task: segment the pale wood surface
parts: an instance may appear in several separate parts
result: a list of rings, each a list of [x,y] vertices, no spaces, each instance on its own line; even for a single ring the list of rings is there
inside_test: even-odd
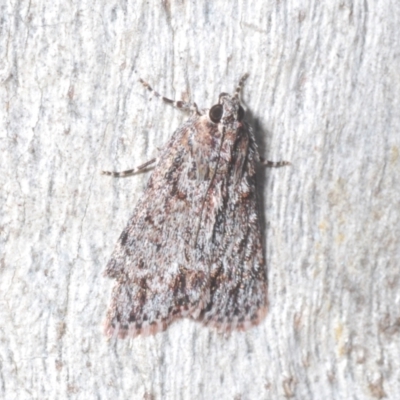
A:
[[[189,1],[4,2],[0,40],[0,109],[1,189],[0,244],[0,397],[6,399],[249,399],[351,399],[400,398],[400,376],[400,4],[395,1]],[[104,266],[148,179],[148,174],[118,180],[99,175],[102,169],[129,169],[151,159],[186,116],[148,96],[136,79],[139,75],[165,95],[193,99],[201,107],[213,106],[220,91],[232,91],[243,71],[251,73],[242,96],[260,144],[262,155],[271,160],[289,159],[293,166],[261,173],[260,186],[264,193],[270,310],[264,323],[248,332],[223,337],[189,320],[176,323],[166,332],[152,337],[110,343],[103,336],[101,327],[113,282],[102,277]]]

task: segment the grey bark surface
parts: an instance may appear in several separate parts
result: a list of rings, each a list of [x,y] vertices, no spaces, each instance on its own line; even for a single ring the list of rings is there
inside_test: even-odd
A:
[[[110,1],[92,2],[1,2],[2,18],[0,41],[0,197],[0,398],[9,399],[353,399],[400,398],[400,376],[400,2],[390,1],[208,1]],[[187,115],[150,97],[137,80],[140,76],[165,96],[193,100],[202,108],[215,104],[221,91],[232,92],[243,72],[251,73],[241,96],[259,143],[261,155],[270,160],[290,160],[291,167],[261,171],[259,182],[266,224],[265,239],[268,268],[270,310],[264,322],[254,329],[223,336],[190,320],[177,321],[165,332],[150,337],[108,342],[101,330],[113,283],[102,276],[104,267],[148,179],[148,173],[118,180],[100,175],[100,170],[128,170],[152,158]]]

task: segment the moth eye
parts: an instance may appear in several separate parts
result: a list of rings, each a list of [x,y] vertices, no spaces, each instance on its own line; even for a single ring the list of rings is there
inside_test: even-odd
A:
[[[238,114],[237,117],[238,121],[240,121],[244,118],[245,112],[242,106],[239,106]]]
[[[223,113],[223,109],[222,105],[218,104],[212,107],[209,112],[209,116],[212,122],[217,123],[220,121]]]

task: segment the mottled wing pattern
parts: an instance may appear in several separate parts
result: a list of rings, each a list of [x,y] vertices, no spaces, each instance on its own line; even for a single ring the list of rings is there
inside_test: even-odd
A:
[[[209,261],[205,255],[194,261],[192,237],[193,225],[208,187],[208,181],[197,179],[197,168],[190,151],[192,136],[196,134],[196,116],[177,130],[160,156],[160,160],[149,181],[147,187],[132,216],[120,237],[106,269],[106,275],[116,279],[117,283],[113,290],[112,301],[107,314],[106,331],[108,335],[117,334],[121,337],[152,333],[165,329],[175,318],[194,315],[203,307],[204,295],[209,277]]]
[[[225,147],[220,151],[223,155],[219,169],[226,169],[226,174],[217,174],[213,189],[214,195],[220,198],[224,204],[215,220],[213,262],[209,283],[210,299],[207,305],[202,311],[198,319],[207,325],[213,326],[224,332],[236,329],[243,330],[259,323],[267,312],[267,278],[260,226],[256,188],[255,164],[258,159],[258,155],[253,135],[246,123],[245,128],[225,133]]]
[[[166,328],[175,318],[190,317],[225,332],[234,329],[244,329],[259,322],[267,310],[267,281],[256,197],[255,164],[259,159],[253,135],[249,127],[242,119],[244,113],[236,96],[221,94],[219,104],[213,107],[208,114],[194,116],[178,129],[163,149],[158,162],[145,191],[125,229],[122,233],[106,269],[106,275],[116,279],[106,323],[106,334],[121,337],[155,333]]]

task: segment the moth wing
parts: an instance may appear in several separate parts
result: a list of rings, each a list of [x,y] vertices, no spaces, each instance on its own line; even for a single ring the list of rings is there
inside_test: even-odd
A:
[[[229,248],[233,250],[220,255],[220,262],[211,275],[209,301],[198,318],[203,324],[215,327],[220,331],[244,330],[258,324],[266,315],[268,306],[267,299],[267,272],[265,266],[263,250],[255,205],[241,204],[236,211],[235,223],[242,228],[240,238],[237,234],[229,240],[225,241],[223,248]]]
[[[104,274],[118,280],[113,290],[111,304],[108,310],[105,330],[108,336],[115,335],[121,337],[152,334],[165,329],[175,319],[186,316],[197,317],[205,304],[204,293],[209,277],[207,260],[194,261],[192,236],[194,219],[198,216],[201,202],[208,188],[208,182],[191,179],[194,175],[196,166],[190,160],[190,153],[185,145],[190,131],[186,128],[193,123],[190,121],[178,130],[164,148],[159,162],[150,178],[146,189],[126,227],[120,237]]]
[[[246,131],[238,131],[231,140],[237,150],[228,152],[233,155],[225,167],[227,175],[217,175],[212,191],[221,194],[224,207],[220,209],[215,219],[214,234],[214,254],[213,267],[210,273],[209,290],[209,300],[198,318],[203,324],[216,327],[219,331],[244,330],[259,323],[266,315],[268,306],[267,295],[268,281],[262,240],[260,215],[256,187],[256,162],[258,155],[254,138],[251,130],[248,126]]]

